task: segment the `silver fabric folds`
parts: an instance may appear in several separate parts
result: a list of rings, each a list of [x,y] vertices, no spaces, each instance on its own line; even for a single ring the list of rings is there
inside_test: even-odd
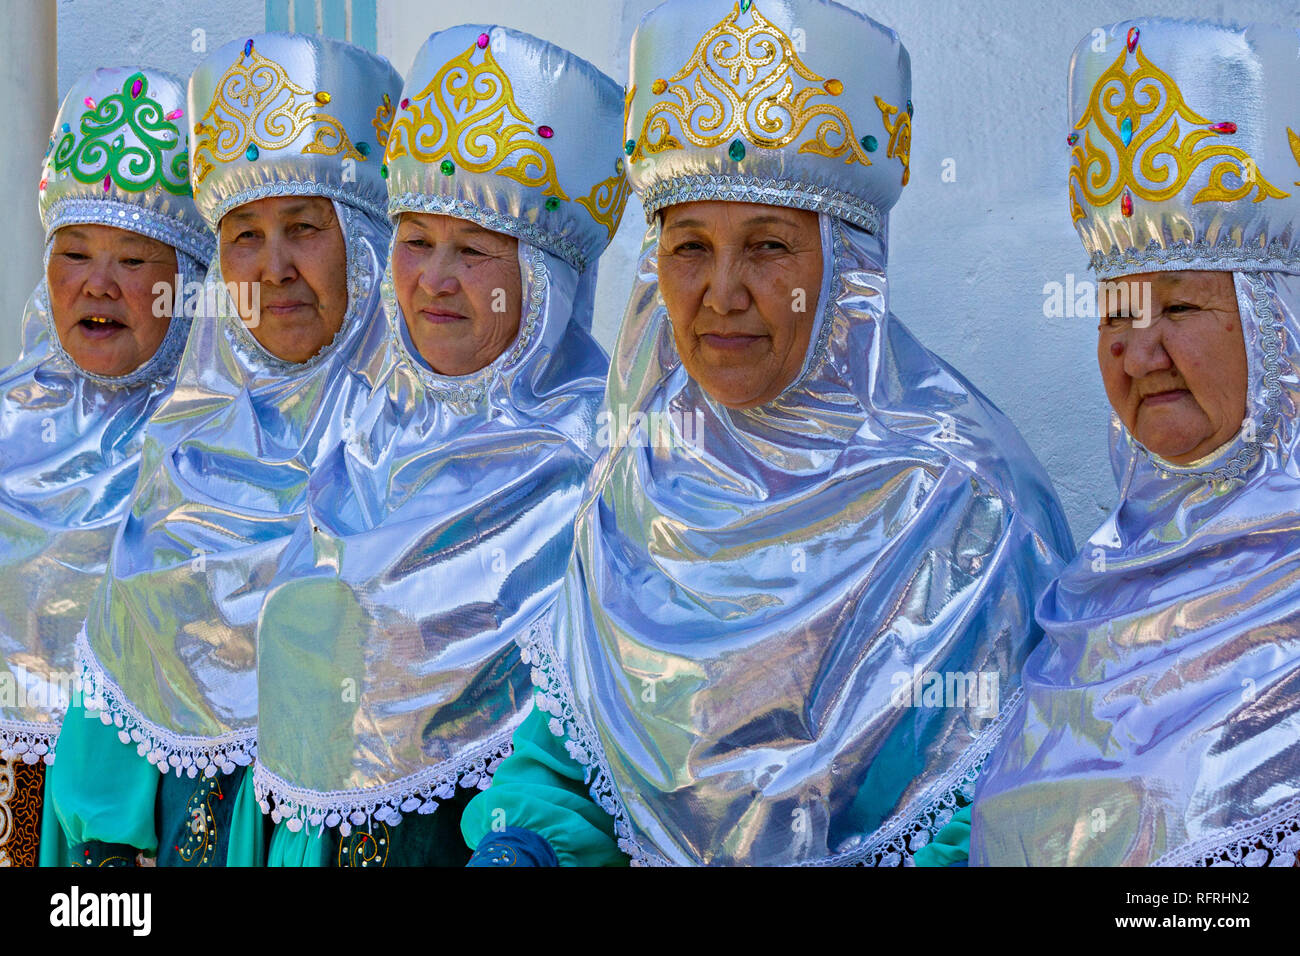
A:
[[[1037,613],[1046,637],[1025,665],[1023,705],[1012,720],[979,786],[972,819],[972,864],[1095,865],[1294,865],[1300,848],[1300,469],[1296,458],[1300,371],[1300,276],[1275,272],[1233,274],[1249,366],[1247,421],[1238,437],[1199,463],[1179,468],[1148,454],[1117,421],[1112,420],[1112,460],[1121,497],[1118,506],[1043,596]]]
[[[608,360],[587,331],[595,283],[594,265],[582,274],[553,254],[519,243],[525,309],[516,341],[482,371],[448,378],[434,373],[414,349],[388,279],[385,290],[390,319],[382,346],[359,372],[374,396],[351,423],[351,435],[320,461],[309,484],[307,509],[270,588],[259,631],[259,692],[262,708],[256,787],[265,807],[295,831],[304,824],[338,826],[343,834],[369,817],[395,825],[405,812],[430,813],[460,785],[485,787],[530,704],[528,669],[521,665],[515,640],[553,604],[572,547],[573,519],[592,460]]]
[[[92,603],[81,645],[88,709],[96,709],[162,771],[214,774],[250,762],[255,750],[257,712],[255,631],[262,600],[282,551],[304,507],[307,478],[319,455],[338,440],[345,411],[365,387],[348,368],[371,325],[382,322],[379,282],[389,225],[345,203],[334,202],[346,243],[348,309],[336,339],[304,364],[287,363],[267,353],[240,319],[215,262],[204,285],[204,315],[197,320],[180,367],[175,391],[150,420],[142,456],[142,477],[113,547],[103,585]]]
[[[928,353],[890,312],[885,240],[823,213],[820,224],[825,271],[810,351],[799,378],[770,404],[743,412],[711,401],[682,368],[658,289],[656,234],[649,233],[611,370],[607,406],[613,446],[594,469],[575,529],[575,551],[553,623],[533,630],[525,650],[543,708],[574,759],[588,765],[593,795],[614,817],[621,848],[637,862],[655,864],[898,864],[948,820],[997,735],[999,714],[1014,696],[1019,668],[1037,637],[1032,604],[1071,546],[1068,531],[1045,474],[1010,423],[950,367]]]

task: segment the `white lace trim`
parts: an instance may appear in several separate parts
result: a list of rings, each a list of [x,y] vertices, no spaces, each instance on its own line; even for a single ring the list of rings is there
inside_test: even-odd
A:
[[[179,777],[184,774],[194,779],[200,771],[208,778],[220,773],[231,774],[240,766],[249,766],[256,757],[256,729],[244,730],[211,737],[180,736],[146,719],[130,703],[126,696],[95,658],[83,627],[75,643],[80,672],[77,689],[87,712],[98,711],[104,725],[117,725],[119,738],[123,744],[137,743],[136,751],[165,775],[174,769]]]
[[[1263,816],[1234,825],[1225,832],[1187,844],[1167,853],[1155,861],[1154,866],[1261,867],[1295,867],[1300,853],[1300,796]]]
[[[512,729],[497,735],[477,747],[467,755],[424,769],[418,773],[382,787],[355,790],[319,791],[296,787],[258,763],[254,770],[254,787],[262,812],[270,815],[275,823],[283,822],[291,832],[298,832],[304,826],[338,828],[341,837],[349,836],[353,826],[369,825],[371,819],[393,826],[401,823],[403,813],[431,814],[437,810],[439,801],[453,798],[457,787],[486,790],[498,766],[511,752]]]
[[[6,720],[0,721],[0,759],[7,761],[19,760],[30,765],[42,760],[47,765],[53,764],[55,759],[54,747],[61,725],[61,717],[59,722],[42,723]]]
[[[552,716],[548,726],[552,734],[563,739],[568,754],[586,768],[586,778],[593,801],[613,817],[618,849],[630,858],[632,866],[668,866],[667,860],[635,841],[626,809],[618,796],[601,744],[574,706],[571,685],[555,651],[549,614],[541,617],[520,641],[522,662],[531,667],[532,682],[538,691],[535,706]],[[864,843],[825,858],[795,864],[802,866],[903,866],[946,825],[959,807],[958,796],[969,798],[985,758],[997,742],[1023,694],[1018,688],[992,723],[963,754],[956,764],[908,807],[881,826]]]

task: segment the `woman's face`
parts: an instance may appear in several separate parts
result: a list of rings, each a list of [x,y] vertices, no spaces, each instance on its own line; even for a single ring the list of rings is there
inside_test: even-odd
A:
[[[505,351],[518,335],[522,306],[522,283],[518,257],[518,239],[482,228],[471,222],[451,216],[408,212],[399,221],[392,262],[395,291],[415,348],[437,373],[459,377],[484,368]]]
[[[817,308],[823,263],[817,214],[807,211],[758,204],[713,201],[673,205],[664,211],[658,257],[660,288],[671,322],[677,348],[689,375],[720,404],[737,409],[759,406],[776,398],[797,377],[806,357]]]
[[[346,249],[342,230],[332,202],[324,197],[310,196],[269,197],[237,207],[222,218],[219,231],[221,268],[225,282],[243,284],[232,292],[244,322],[261,345],[282,360],[297,363],[308,361],[330,342],[341,327],[347,310]]]
[[[1118,281],[1150,283],[1150,316],[1135,315],[1138,309],[1108,308],[1103,286],[1098,349],[1099,363],[1108,399],[1130,433],[1148,450],[1174,464],[1185,465],[1204,457],[1230,441],[1242,425],[1247,401],[1248,366],[1231,272],[1153,272],[1130,276]]]
[[[177,266],[176,253],[170,246],[134,232],[101,225],[73,225],[56,230],[47,269],[51,311],[59,341],[79,367],[91,373],[114,377],[128,374],[147,362],[161,345],[169,326]],[[160,295],[153,290],[158,283],[166,284]]]

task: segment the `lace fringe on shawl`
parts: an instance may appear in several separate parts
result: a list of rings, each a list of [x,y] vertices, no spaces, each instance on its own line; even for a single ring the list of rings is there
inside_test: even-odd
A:
[[[668,861],[642,846],[633,837],[628,816],[613,784],[613,778],[597,738],[576,711],[567,674],[559,664],[553,641],[549,614],[538,620],[520,642],[522,663],[531,667],[532,681],[537,690],[535,705],[550,716],[549,730],[562,739],[569,755],[586,768],[586,779],[592,799],[613,818],[618,846],[634,866],[668,866]],[[960,807],[959,797],[969,802],[983,762],[997,742],[1007,721],[1021,699],[1019,688],[954,766],[903,811],[891,818],[861,844],[828,857],[799,864],[803,866],[888,866],[911,865],[911,855],[931,841]]]
[[[76,651],[81,673],[78,689],[84,707],[88,712],[97,711],[104,725],[116,725],[122,744],[137,743],[136,751],[164,774],[175,770],[178,776],[186,775],[194,779],[201,772],[209,778],[219,773],[231,774],[240,766],[248,766],[256,757],[256,730],[247,730],[211,737],[180,736],[146,719],[130,703],[117,684],[106,673],[90,649],[84,628],[77,638]]]
[[[258,763],[254,770],[254,787],[261,809],[277,823],[284,821],[289,831],[298,832],[304,826],[338,828],[340,836],[349,836],[353,826],[368,825],[371,819],[393,826],[400,824],[403,813],[431,814],[437,810],[439,800],[452,799],[457,787],[487,789],[498,766],[511,753],[513,728],[490,739],[465,756],[440,764],[383,787],[356,790],[316,791],[296,787]]]
[[[0,759],[11,762],[17,760],[30,765],[42,760],[47,765],[53,764],[55,759],[54,747],[61,725],[61,715],[59,721],[44,723],[13,721],[0,721]]]
[[[1265,816],[1234,825],[1226,832],[1191,843],[1167,853],[1155,861],[1154,866],[1259,867],[1295,867],[1300,853],[1300,797],[1283,804]]]

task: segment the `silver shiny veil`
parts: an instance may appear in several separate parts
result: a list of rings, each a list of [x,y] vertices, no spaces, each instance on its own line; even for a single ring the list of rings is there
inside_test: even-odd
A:
[[[390,271],[384,287],[389,319],[382,346],[359,371],[374,396],[350,424],[350,435],[321,460],[309,484],[307,509],[268,593],[259,631],[259,696],[262,706],[256,786],[265,808],[295,831],[304,824],[338,826],[344,835],[369,818],[396,825],[403,813],[430,813],[460,785],[485,787],[530,704],[528,670],[521,665],[515,640],[553,604],[572,547],[573,519],[593,458],[608,359],[589,333],[596,270],[594,264],[581,273],[556,255],[519,242],[524,311],[517,340],[486,368],[464,377],[436,375],[414,349],[393,291]]]
[[[123,376],[96,375],[79,368],[61,344],[53,324],[47,280],[43,277],[27,302],[23,325],[23,353],[0,377],[0,603],[0,758],[53,762],[54,743],[74,690],[76,665],[74,645],[92,595],[103,574],[111,542],[125,511],[138,473],[145,422],[170,392],[192,320],[184,309],[174,316],[156,353],[137,369]],[[110,204],[92,200],[65,201],[50,228],[45,253],[46,267],[57,227],[83,222],[101,224]],[[197,282],[203,273],[199,261],[173,245],[182,284]],[[151,215],[152,232],[167,228],[163,218]]]
[[[1043,596],[1037,614],[1047,636],[1025,665],[1023,701],[979,786],[972,821],[972,864],[1097,865],[1294,865],[1300,850],[1300,464],[1296,456],[1300,402],[1300,277],[1282,272],[1239,272],[1233,274],[1249,366],[1248,414],[1241,434],[1202,461],[1180,468],[1151,455],[1112,416],[1112,460],[1121,501]]]
[[[890,312],[883,222],[877,236],[822,212],[820,226],[825,271],[809,355],[799,378],[772,403],[737,412],[716,404],[685,374],[658,289],[655,226],[650,230],[611,370],[607,405],[615,444],[593,471],[575,529],[576,546],[552,625],[533,629],[524,652],[552,729],[590,773],[592,796],[614,816],[620,847],[637,862],[655,864],[898,864],[946,822],[970,787],[1014,697],[1020,665],[1038,637],[1032,605],[1070,547],[1070,536],[1045,474],[1011,424],[955,371],[923,348]]]
[[[288,363],[266,352],[240,318],[215,260],[205,281],[203,307],[181,362],[176,389],[150,420],[142,455],[141,478],[113,546],[103,584],[95,596],[79,646],[88,707],[119,727],[119,735],[164,772],[231,772],[254,757],[257,717],[255,628],[265,589],[304,506],[307,478],[319,455],[339,438],[342,417],[365,388],[348,369],[370,326],[382,322],[379,281],[390,232],[387,222],[351,205],[333,200],[346,245],[348,304],[342,326],[332,342],[306,363]],[[283,187],[272,184],[264,194],[282,194]]]

